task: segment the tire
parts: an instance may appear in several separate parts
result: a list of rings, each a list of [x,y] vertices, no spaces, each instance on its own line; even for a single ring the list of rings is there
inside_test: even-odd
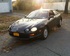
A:
[[[62,20],[59,20],[57,27],[61,27],[62,23]]]
[[[48,29],[45,27],[42,32],[41,39],[41,40],[45,40],[48,36]]]

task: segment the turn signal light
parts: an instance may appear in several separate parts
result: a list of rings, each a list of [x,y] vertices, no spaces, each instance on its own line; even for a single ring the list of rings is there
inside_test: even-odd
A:
[[[30,34],[30,36],[34,36],[36,34]]]

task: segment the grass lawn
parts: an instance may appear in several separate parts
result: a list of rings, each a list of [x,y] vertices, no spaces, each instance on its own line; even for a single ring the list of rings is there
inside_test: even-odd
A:
[[[5,30],[7,30],[10,24],[11,24],[15,21],[19,19],[18,17],[10,16],[4,15],[0,15],[0,31]]]

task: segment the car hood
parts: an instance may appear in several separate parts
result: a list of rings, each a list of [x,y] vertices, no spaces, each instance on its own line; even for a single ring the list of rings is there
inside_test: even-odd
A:
[[[43,24],[45,24],[45,21],[48,21],[45,19],[28,19],[22,18],[24,19],[21,19],[12,24],[13,27],[11,27],[16,29],[16,28],[20,29],[18,28],[24,28],[24,29],[32,27]]]

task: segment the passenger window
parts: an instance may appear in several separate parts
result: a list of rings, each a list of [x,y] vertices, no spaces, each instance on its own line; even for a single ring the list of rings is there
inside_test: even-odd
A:
[[[53,18],[55,14],[54,14],[53,10],[50,10],[49,13],[49,17],[52,18]]]

